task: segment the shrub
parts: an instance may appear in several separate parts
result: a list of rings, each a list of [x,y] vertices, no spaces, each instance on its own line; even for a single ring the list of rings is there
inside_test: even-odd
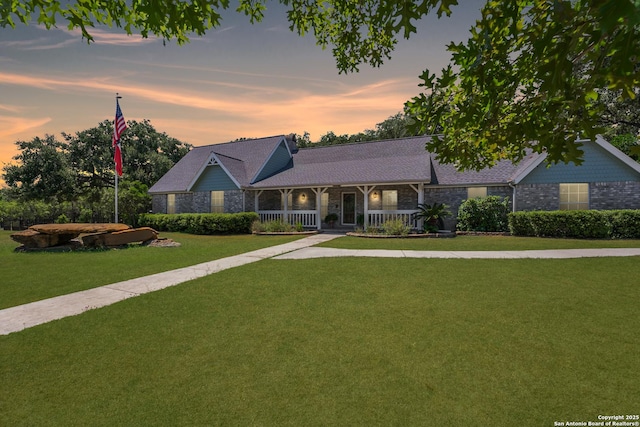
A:
[[[283,232],[301,232],[305,231],[304,227],[302,223],[297,223],[293,225],[286,223],[281,220],[275,220],[266,222],[254,221],[252,228],[253,232],[261,233],[268,232],[266,233]]]
[[[56,218],[55,223],[62,224],[68,223],[70,222],[68,218],[65,214],[61,214]]]
[[[424,219],[423,228],[425,232],[436,232],[444,228],[444,218],[445,218],[451,215],[447,205],[443,204],[433,203],[432,205],[424,203],[418,205],[418,212],[415,212],[412,217],[415,220]]]
[[[636,239],[640,238],[640,210],[620,210],[618,211],[607,211],[610,213],[611,229],[611,238],[616,239]]]
[[[468,199],[461,204],[458,211],[457,224],[458,230],[463,231],[500,232],[505,232],[509,230],[509,221],[508,217],[510,210],[509,199],[496,196],[490,196],[486,197]]]
[[[591,210],[583,210],[579,211],[544,211],[518,212],[509,214],[509,227],[512,235],[521,236],[580,238],[640,238],[640,210],[599,211]]]
[[[410,227],[404,223],[401,219],[394,219],[392,220],[388,220],[384,222],[381,226],[384,234],[388,235],[401,236],[407,236],[410,230]]]
[[[246,234],[251,233],[253,222],[259,218],[257,213],[253,212],[242,212],[244,213],[226,214],[213,213],[209,214],[142,214],[139,218],[139,225],[153,228],[158,231],[181,232],[193,234]]]

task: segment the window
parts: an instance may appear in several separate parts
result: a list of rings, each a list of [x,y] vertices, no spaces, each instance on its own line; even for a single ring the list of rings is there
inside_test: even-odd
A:
[[[397,210],[398,202],[398,197],[397,190],[383,190],[382,193],[382,210]]]
[[[224,191],[211,191],[211,213],[224,213]]]
[[[329,205],[329,194],[325,192],[321,194],[321,218],[323,219],[328,215]]]
[[[175,194],[167,194],[167,212],[168,214],[172,214],[176,213],[175,206]]]
[[[560,195],[559,210],[572,210],[589,209],[589,183],[569,183],[563,184],[559,184]]]
[[[481,197],[486,197],[487,195],[487,187],[468,187],[467,190],[467,198],[470,199]]]

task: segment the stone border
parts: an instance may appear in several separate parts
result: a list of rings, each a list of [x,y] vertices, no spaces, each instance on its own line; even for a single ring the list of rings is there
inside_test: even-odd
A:
[[[349,232],[345,234],[348,236],[366,238],[452,238],[456,237],[456,233],[452,232],[432,233],[410,233],[406,235],[393,235],[379,234],[365,233]]]

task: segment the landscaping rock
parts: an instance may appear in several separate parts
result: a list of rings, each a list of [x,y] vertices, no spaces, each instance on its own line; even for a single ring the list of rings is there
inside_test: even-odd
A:
[[[61,234],[76,233],[76,236],[85,233],[99,233],[116,232],[130,229],[129,225],[117,223],[68,223],[66,224],[40,224],[29,227],[29,229],[37,231],[44,234]]]
[[[84,246],[80,240],[72,239],[64,244],[49,247],[37,248],[30,248],[23,245],[15,249],[15,252],[68,252],[80,249]]]
[[[181,245],[180,243],[175,241],[172,239],[165,238],[162,238],[154,240],[142,243],[145,245],[151,247],[180,247]]]
[[[74,250],[83,247],[89,248],[102,247],[116,247],[125,246],[131,243],[136,243],[153,241],[158,238],[158,234],[154,229],[147,227],[133,229],[124,224],[108,223],[99,224],[77,223],[70,224],[42,224],[33,226],[26,230],[11,234],[11,238],[22,245],[16,251],[47,250]],[[75,239],[82,235],[81,239]]]
[[[106,246],[108,247],[123,246],[131,243],[144,242],[157,239],[158,234],[154,229],[147,227],[142,227],[135,229],[130,229],[108,233],[91,234],[83,237],[83,242],[85,246],[90,247]]]
[[[44,234],[32,229],[29,229],[11,234],[11,238],[15,241],[22,244],[25,248],[44,248],[66,244],[68,242],[78,236],[79,233],[49,234]]]

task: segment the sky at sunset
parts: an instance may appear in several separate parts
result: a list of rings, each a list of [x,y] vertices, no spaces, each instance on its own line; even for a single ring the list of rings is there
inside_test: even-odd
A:
[[[402,110],[404,102],[419,93],[418,77],[426,67],[437,72],[448,63],[449,55],[444,48],[449,41],[466,41],[469,28],[479,16],[481,1],[469,0],[454,9],[452,17],[438,20],[435,15],[419,22],[417,33],[407,40],[401,38],[391,59],[377,70],[362,64],[359,74],[339,74],[329,48],[323,51],[312,36],[300,37],[289,31],[284,9],[277,5],[270,6],[262,23],[251,26],[247,18],[234,12],[226,13],[221,27],[212,30],[204,37],[193,37],[189,44],[178,46],[173,42],[129,36],[117,29],[97,28],[92,31],[96,41],[89,46],[77,32],[67,31],[65,24],[50,30],[35,25],[0,28],[0,167],[17,154],[14,143],[52,134],[62,141],[61,132],[73,133],[94,127],[104,120],[114,120],[116,91],[122,96],[120,104],[126,120],[147,120],[159,131],[196,146],[230,141],[234,139],[309,132],[313,142],[329,131],[339,134],[361,132]]]

